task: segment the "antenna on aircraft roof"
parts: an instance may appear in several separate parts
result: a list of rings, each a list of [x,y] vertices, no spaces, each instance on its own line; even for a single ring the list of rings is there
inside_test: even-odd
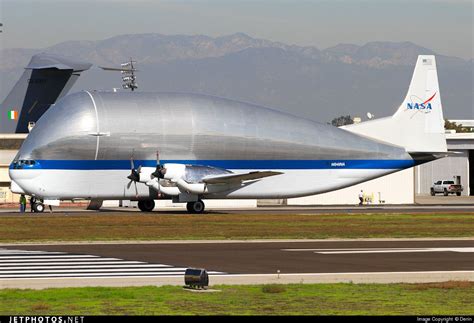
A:
[[[131,57],[129,62],[122,63],[120,68],[106,67],[99,67],[106,71],[120,71],[122,75],[122,87],[125,89],[129,89],[133,91],[138,88],[138,83],[137,85],[136,79],[135,72],[139,71],[134,67],[134,63],[136,63]]]

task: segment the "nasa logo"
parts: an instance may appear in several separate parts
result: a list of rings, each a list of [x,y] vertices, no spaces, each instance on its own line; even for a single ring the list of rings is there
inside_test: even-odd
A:
[[[416,103],[410,102],[412,103],[407,103],[407,110],[425,110],[425,112],[431,112],[432,108],[430,101],[435,97],[436,93],[434,93],[430,98],[425,101],[421,103]]]
[[[427,109],[432,110],[431,102],[426,105],[423,103],[420,104],[416,103],[407,103],[407,109],[416,110],[422,110]]]

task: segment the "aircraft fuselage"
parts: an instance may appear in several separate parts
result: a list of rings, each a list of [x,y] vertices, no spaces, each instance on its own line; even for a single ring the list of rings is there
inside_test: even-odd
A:
[[[224,169],[237,173],[256,171],[277,171],[283,174],[241,183],[217,186],[218,190],[205,191],[201,198],[281,198],[311,195],[345,187],[413,166],[415,162],[403,148],[367,138],[344,130],[259,106],[210,96],[174,93],[137,93],[82,92],[66,96],[44,114],[26,140],[10,168],[10,177],[25,193],[45,199],[156,199],[159,193],[143,183],[132,185],[127,177],[130,173],[132,158],[135,168],[152,169],[156,166],[156,152],[159,151],[162,164],[202,165]]]

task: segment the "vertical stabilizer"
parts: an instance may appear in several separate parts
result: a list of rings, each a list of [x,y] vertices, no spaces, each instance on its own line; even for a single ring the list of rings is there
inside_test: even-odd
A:
[[[409,152],[446,152],[447,150],[444,127],[444,121],[437,73],[435,56],[431,55],[419,55],[417,61],[415,68],[407,94],[404,100],[394,115],[390,117],[377,119],[357,124],[342,127],[343,129],[368,137],[403,147]]]
[[[56,55],[42,53],[33,56],[30,62],[24,72],[11,91],[0,106],[0,133],[28,133],[28,122],[35,122],[45,113],[48,108],[69,91],[79,76],[81,72],[90,68],[92,64],[76,61]]]

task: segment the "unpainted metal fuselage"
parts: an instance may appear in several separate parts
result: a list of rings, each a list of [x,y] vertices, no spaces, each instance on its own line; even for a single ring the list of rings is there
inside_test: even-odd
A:
[[[137,93],[81,92],[66,96],[44,114],[23,144],[14,161],[35,161],[18,168],[10,166],[10,176],[27,194],[46,199],[148,199],[157,197],[157,193],[142,183],[137,183],[137,192],[127,177],[130,173],[130,159],[133,158],[135,167],[156,167],[156,151],[160,152],[161,162],[219,167],[237,173],[252,170],[275,170],[283,174],[243,183],[215,193],[207,193],[201,198],[280,198],[304,196],[335,190],[413,166],[415,162],[404,148],[369,139],[329,125],[322,124],[259,106],[210,96],[175,93]]]

